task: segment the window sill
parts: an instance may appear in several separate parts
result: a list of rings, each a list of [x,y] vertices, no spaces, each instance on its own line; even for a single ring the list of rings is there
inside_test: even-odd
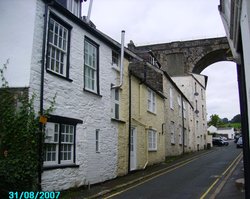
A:
[[[74,81],[73,80],[69,78],[58,74],[53,72],[54,71],[51,71],[47,69],[46,68],[47,73],[48,73],[55,76],[70,82]]]
[[[157,149],[149,149],[148,152],[157,152]]]
[[[124,121],[119,119],[113,118],[111,118],[111,121],[122,123],[127,123]]]
[[[56,169],[67,168],[77,168],[80,166],[75,164],[71,163],[73,164],[63,164],[53,165],[49,165],[43,166],[43,171]]]
[[[101,97],[103,96],[99,94],[92,91],[88,90],[84,88],[83,91],[87,92],[99,97]]]
[[[120,70],[119,66],[118,66],[114,64],[113,63],[111,68],[118,72],[120,72]]]
[[[157,115],[156,112],[153,112],[149,110],[146,111],[149,113],[155,115]]]

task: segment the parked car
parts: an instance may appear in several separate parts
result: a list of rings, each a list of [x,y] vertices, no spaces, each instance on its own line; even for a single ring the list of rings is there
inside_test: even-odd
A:
[[[243,141],[242,137],[239,137],[237,142],[236,145],[237,148],[243,148]]]
[[[214,146],[223,146],[224,145],[224,141],[220,138],[218,137],[216,137],[212,139],[212,142]]]

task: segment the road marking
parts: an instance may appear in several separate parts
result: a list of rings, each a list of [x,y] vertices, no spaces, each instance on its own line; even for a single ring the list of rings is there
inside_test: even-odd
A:
[[[150,177],[151,176],[160,176],[161,173],[162,175],[167,172],[165,171],[175,170],[172,168],[178,168],[183,164],[185,163],[186,164],[195,160],[208,154],[217,151],[215,150],[210,150],[210,151],[202,153],[181,161],[167,167],[157,171],[153,172],[146,176],[145,175],[142,179],[142,176],[140,180],[142,180],[146,178],[148,178],[147,181],[142,181],[145,182],[146,182],[152,179],[154,178]],[[106,193],[105,194],[101,193],[101,192],[91,196],[87,198],[90,199],[100,198],[100,196],[104,197],[105,199],[104,195],[108,195],[107,194],[112,192],[116,192],[117,193],[115,193],[111,195],[106,197],[106,198],[110,198],[117,195],[121,194],[121,193],[133,188],[137,186],[132,186],[129,188],[122,190],[124,191],[117,192],[115,191],[115,190],[120,189],[121,189],[124,187],[130,186],[132,184],[138,183],[139,179],[128,182],[130,183],[124,184],[123,184],[116,186],[114,190],[111,189],[112,190],[105,190]],[[137,185],[144,184],[142,183],[141,183]]]
[[[213,188],[217,183],[228,171],[237,161],[237,164],[240,160],[242,155],[242,151],[233,161],[222,174],[222,175],[219,176],[208,189],[200,198],[200,199],[204,199],[207,195]]]
[[[158,174],[152,177],[150,177],[142,182],[138,183],[137,184],[123,190],[119,192],[113,194],[109,196],[105,197],[105,199],[111,198],[124,192],[136,187],[145,183],[158,177],[170,172],[179,168],[191,162],[193,162],[193,161],[198,159],[199,158],[194,158],[190,160],[177,166],[166,171]]]

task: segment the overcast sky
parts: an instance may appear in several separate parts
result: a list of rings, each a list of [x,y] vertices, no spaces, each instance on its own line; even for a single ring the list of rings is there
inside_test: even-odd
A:
[[[126,45],[131,39],[137,45],[142,45],[160,43],[165,43],[175,41],[182,41],[218,37],[225,36],[224,28],[218,10],[219,0],[132,0],[93,0],[92,12],[90,18],[97,28],[117,41],[120,42],[121,29],[126,31],[125,41]],[[217,114],[222,118],[232,119],[232,117],[239,113],[238,92],[236,74],[236,65],[232,62],[219,62],[210,66],[201,73],[209,77],[207,91],[207,106],[208,118],[213,114]],[[83,3],[83,15],[87,15],[89,0]]]

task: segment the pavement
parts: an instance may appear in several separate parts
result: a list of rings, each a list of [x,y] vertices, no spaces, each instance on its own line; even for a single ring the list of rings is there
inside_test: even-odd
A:
[[[180,166],[193,159],[211,152],[217,148],[215,147],[207,150],[203,150],[192,153],[182,155],[168,160],[164,163],[148,166],[146,169],[132,172],[127,175],[120,177],[94,185],[81,187],[76,189],[72,189],[67,191],[63,191],[61,194],[62,199],[97,199],[107,198],[107,196],[121,190],[127,189],[137,184],[159,175],[165,171],[170,170],[173,168]],[[233,199],[245,199],[244,187],[244,183],[242,186],[242,179],[244,182],[244,175],[242,157],[239,160],[235,162],[227,173],[227,175],[220,180],[218,182],[210,192],[205,198],[214,199],[214,198],[218,199],[222,198]],[[238,183],[235,181],[239,181]]]

